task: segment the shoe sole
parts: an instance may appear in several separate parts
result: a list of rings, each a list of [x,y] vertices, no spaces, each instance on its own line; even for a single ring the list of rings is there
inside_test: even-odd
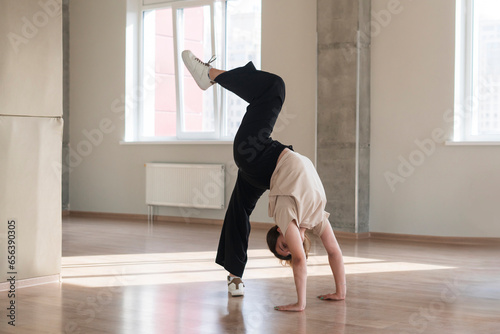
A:
[[[229,291],[228,293],[233,297],[243,297],[244,295],[244,293],[234,292],[234,293]]]

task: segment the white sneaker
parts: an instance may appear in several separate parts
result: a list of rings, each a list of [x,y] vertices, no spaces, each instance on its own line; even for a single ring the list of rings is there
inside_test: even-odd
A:
[[[231,295],[233,297],[243,296],[244,294],[244,284],[241,278],[228,276],[227,278],[228,282],[228,291]]]
[[[202,90],[205,90],[215,83],[215,82],[210,79],[209,74],[209,70],[213,67],[210,65],[215,59],[215,55],[206,63],[202,62],[199,58],[195,57],[193,53],[189,50],[182,51],[182,58],[186,67],[187,68],[198,85]]]

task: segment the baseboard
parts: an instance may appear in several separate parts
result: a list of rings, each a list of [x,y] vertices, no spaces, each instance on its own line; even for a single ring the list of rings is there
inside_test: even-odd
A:
[[[161,216],[155,216],[155,222],[163,222],[168,223],[168,222],[201,224],[216,225],[223,226],[223,220],[219,219],[207,219],[203,218],[185,217]],[[268,229],[274,225],[273,223],[257,222],[251,222],[252,228],[263,229]]]
[[[206,219],[191,217],[183,217],[155,215],[154,219],[154,223],[158,222],[169,223],[167,222],[182,223],[204,224],[213,225],[222,225],[222,220],[218,219]]]
[[[388,233],[374,232],[357,233],[341,231],[334,231],[337,238],[346,239],[362,240],[369,239],[392,240],[434,243],[459,244],[463,244],[496,245],[500,245],[500,238],[474,237],[458,237],[438,236],[416,235]],[[62,215],[65,216],[87,218],[123,220],[134,221],[147,221],[147,215],[136,214],[114,213],[93,212],[81,211],[67,211],[68,213]],[[219,219],[210,219],[190,217],[167,216],[155,215],[154,223],[180,223],[218,225],[222,226],[223,220]],[[259,222],[251,222],[252,228],[259,229],[268,229],[273,226],[273,223]]]
[[[51,283],[57,283],[61,282],[61,275],[59,274],[54,274],[56,275],[51,275],[39,277],[31,278],[16,280],[15,285],[16,289],[21,288],[30,287],[38,285],[46,284]],[[10,283],[8,282],[3,282],[1,283],[0,284],[0,291],[6,291],[10,289]]]
[[[415,235],[402,234],[398,234],[375,232],[370,232],[370,238],[373,239],[387,240],[408,241],[414,242],[437,243],[455,244],[470,245],[500,245],[500,238],[478,237],[463,237],[441,236]]]
[[[88,218],[109,219],[126,220],[130,220],[147,221],[147,215],[137,214],[115,213],[98,212],[82,211],[76,211],[70,210],[68,216],[73,217]],[[157,216],[154,217],[157,218]]]
[[[334,230],[334,233],[337,238],[348,239],[368,239],[370,238],[370,234],[369,232],[361,233],[348,232],[342,231],[338,231]]]
[[[147,221],[147,215],[134,214],[114,213],[93,212],[81,211],[69,211],[69,213],[63,216],[86,218],[107,219],[121,220],[134,221],[132,220],[141,221]],[[218,219],[211,219],[191,217],[168,216],[158,215],[154,215],[154,223],[178,223],[199,224],[218,225],[222,226],[224,220]],[[251,222],[252,228],[263,229],[267,229],[274,225],[273,223],[259,222]]]

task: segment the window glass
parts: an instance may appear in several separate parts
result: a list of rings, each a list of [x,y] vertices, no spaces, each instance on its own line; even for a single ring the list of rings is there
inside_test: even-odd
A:
[[[176,136],[176,110],[177,106],[176,101],[175,68],[174,59],[174,47],[172,17],[172,8],[164,8],[166,9],[155,10],[155,41],[156,45],[155,56],[155,80],[156,84],[154,97],[155,101],[155,111],[154,116],[155,131],[154,136]]]
[[[261,0],[246,0],[244,1],[227,1],[227,10],[227,68],[233,68],[245,65],[248,61],[252,61],[257,68],[260,68],[261,40]],[[244,101],[237,97],[229,91],[226,95],[225,108],[226,108],[225,129],[225,136],[234,137],[246,110]]]
[[[472,84],[473,90],[472,94],[475,98],[473,102],[472,113],[471,136],[477,136],[500,135],[500,1],[496,0],[473,0],[473,28],[472,57],[473,61],[472,68]]]
[[[214,102],[214,96],[212,88],[204,91],[199,88],[189,72],[182,63],[182,76],[180,81],[182,96],[182,106],[181,111],[182,123],[182,130],[186,132],[213,132],[215,128],[214,123],[214,116],[216,109]],[[201,7],[191,7],[178,10],[178,18],[180,22],[180,29],[179,36],[181,40],[179,45],[182,45],[182,50],[186,49],[190,50],[203,61],[207,61],[212,57],[211,16],[210,6],[205,6]],[[181,57],[178,61],[182,62]]]

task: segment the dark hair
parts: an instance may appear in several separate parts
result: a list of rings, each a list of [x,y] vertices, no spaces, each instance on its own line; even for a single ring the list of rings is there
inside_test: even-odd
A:
[[[278,232],[278,227],[279,226],[275,225],[268,231],[266,239],[269,249],[275,256],[276,258],[280,259],[283,265],[289,264],[288,265],[292,266],[292,258],[291,254],[285,257],[276,252],[276,246],[277,240],[280,235],[280,232]],[[310,247],[310,241],[307,235],[305,235],[303,245],[306,256],[307,259]]]

